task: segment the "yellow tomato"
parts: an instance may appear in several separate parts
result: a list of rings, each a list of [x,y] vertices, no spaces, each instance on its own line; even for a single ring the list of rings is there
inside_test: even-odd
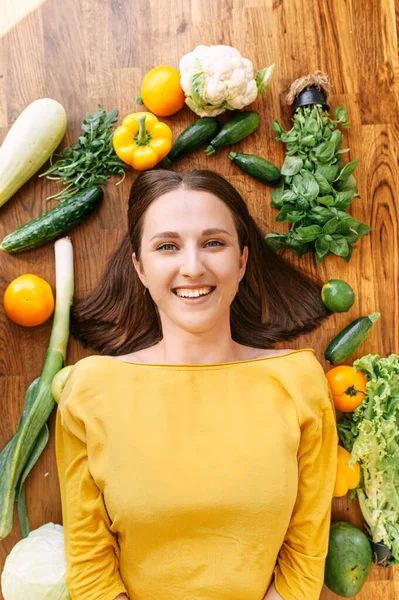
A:
[[[9,319],[20,325],[29,327],[40,325],[49,319],[54,311],[54,297],[51,286],[45,280],[38,276],[33,274],[24,274],[12,281],[6,289],[3,300],[5,312]]]
[[[177,69],[167,66],[159,66],[148,72],[143,79],[141,91],[141,97],[146,107],[153,113],[158,116],[171,116],[183,108],[185,101],[185,96],[180,83],[180,73]]]
[[[326,374],[331,390],[336,409],[343,412],[353,412],[357,407],[361,405],[365,397],[366,391],[367,380],[363,372],[356,370],[350,366],[342,365],[329,370]]]
[[[336,481],[333,496],[336,497],[341,497],[346,495],[349,489],[354,489],[360,483],[360,466],[358,462],[355,462],[350,468],[347,464],[351,458],[351,454],[346,449],[341,446],[338,446],[338,457]]]

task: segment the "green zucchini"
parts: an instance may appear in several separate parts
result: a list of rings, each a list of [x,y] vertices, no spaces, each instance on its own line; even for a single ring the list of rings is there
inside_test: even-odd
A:
[[[205,154],[209,156],[213,154],[218,150],[227,145],[230,145],[240,141],[248,136],[256,130],[260,123],[260,115],[255,111],[242,111],[226,123],[210,143],[210,145],[205,149]]]
[[[38,247],[61,236],[69,230],[82,222],[98,205],[103,196],[103,190],[98,186],[92,186],[81,191],[69,199],[64,201],[54,208],[44,214],[12,232],[5,237],[0,245],[0,250],[12,253],[20,252]]]
[[[361,317],[353,321],[347,326],[330,342],[325,351],[324,356],[327,361],[334,365],[344,362],[360,345],[366,338],[370,332],[373,324],[380,316],[380,312],[374,312],[369,315]]]
[[[213,117],[205,117],[195,121],[186,128],[178,137],[174,143],[168,155],[164,160],[164,165],[169,166],[178,158],[197,149],[214,138],[220,128],[218,121]]]
[[[264,159],[258,156],[249,154],[230,152],[228,158],[236,164],[246,173],[252,176],[267,185],[279,184],[282,176],[280,171],[276,166]]]

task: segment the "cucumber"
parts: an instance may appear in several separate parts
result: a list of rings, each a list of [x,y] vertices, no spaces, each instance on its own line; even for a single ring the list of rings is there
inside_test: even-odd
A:
[[[344,362],[360,345],[366,338],[370,332],[373,324],[380,316],[380,312],[374,312],[369,315],[361,317],[353,321],[347,326],[330,342],[325,351],[324,356],[327,361],[334,365]]]
[[[257,129],[260,123],[260,115],[255,111],[242,111],[225,124],[206,149],[205,154],[209,156],[213,154],[218,150],[227,145],[233,144],[247,137]]]
[[[175,160],[183,155],[198,149],[199,147],[213,139],[220,129],[220,125],[216,119],[212,117],[206,117],[196,120],[191,124],[178,136],[164,162],[164,166],[170,166]]]
[[[80,223],[96,208],[103,196],[103,190],[98,186],[93,186],[83,190],[44,214],[12,232],[5,237],[0,245],[0,250],[12,253],[20,252],[38,247],[62,235]]]
[[[236,164],[246,173],[252,176],[267,185],[279,184],[282,176],[280,170],[275,165],[260,157],[255,155],[230,152],[228,158]]]

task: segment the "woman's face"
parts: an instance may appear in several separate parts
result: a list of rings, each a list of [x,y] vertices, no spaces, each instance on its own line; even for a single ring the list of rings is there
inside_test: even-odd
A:
[[[151,204],[144,215],[140,262],[133,256],[133,263],[143,283],[148,289],[158,308],[163,328],[168,323],[193,333],[206,332],[221,323],[229,322],[230,306],[237,292],[239,282],[244,276],[248,253],[247,246],[240,256],[237,232],[232,215],[226,204],[210,192],[186,190],[182,187],[160,197]]]

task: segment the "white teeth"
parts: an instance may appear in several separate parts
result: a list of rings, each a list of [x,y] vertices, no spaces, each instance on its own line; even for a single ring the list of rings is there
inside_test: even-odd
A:
[[[209,287],[207,288],[203,288],[195,290],[176,290],[176,294],[180,297],[198,297],[209,294],[212,290],[212,289],[213,288]]]

